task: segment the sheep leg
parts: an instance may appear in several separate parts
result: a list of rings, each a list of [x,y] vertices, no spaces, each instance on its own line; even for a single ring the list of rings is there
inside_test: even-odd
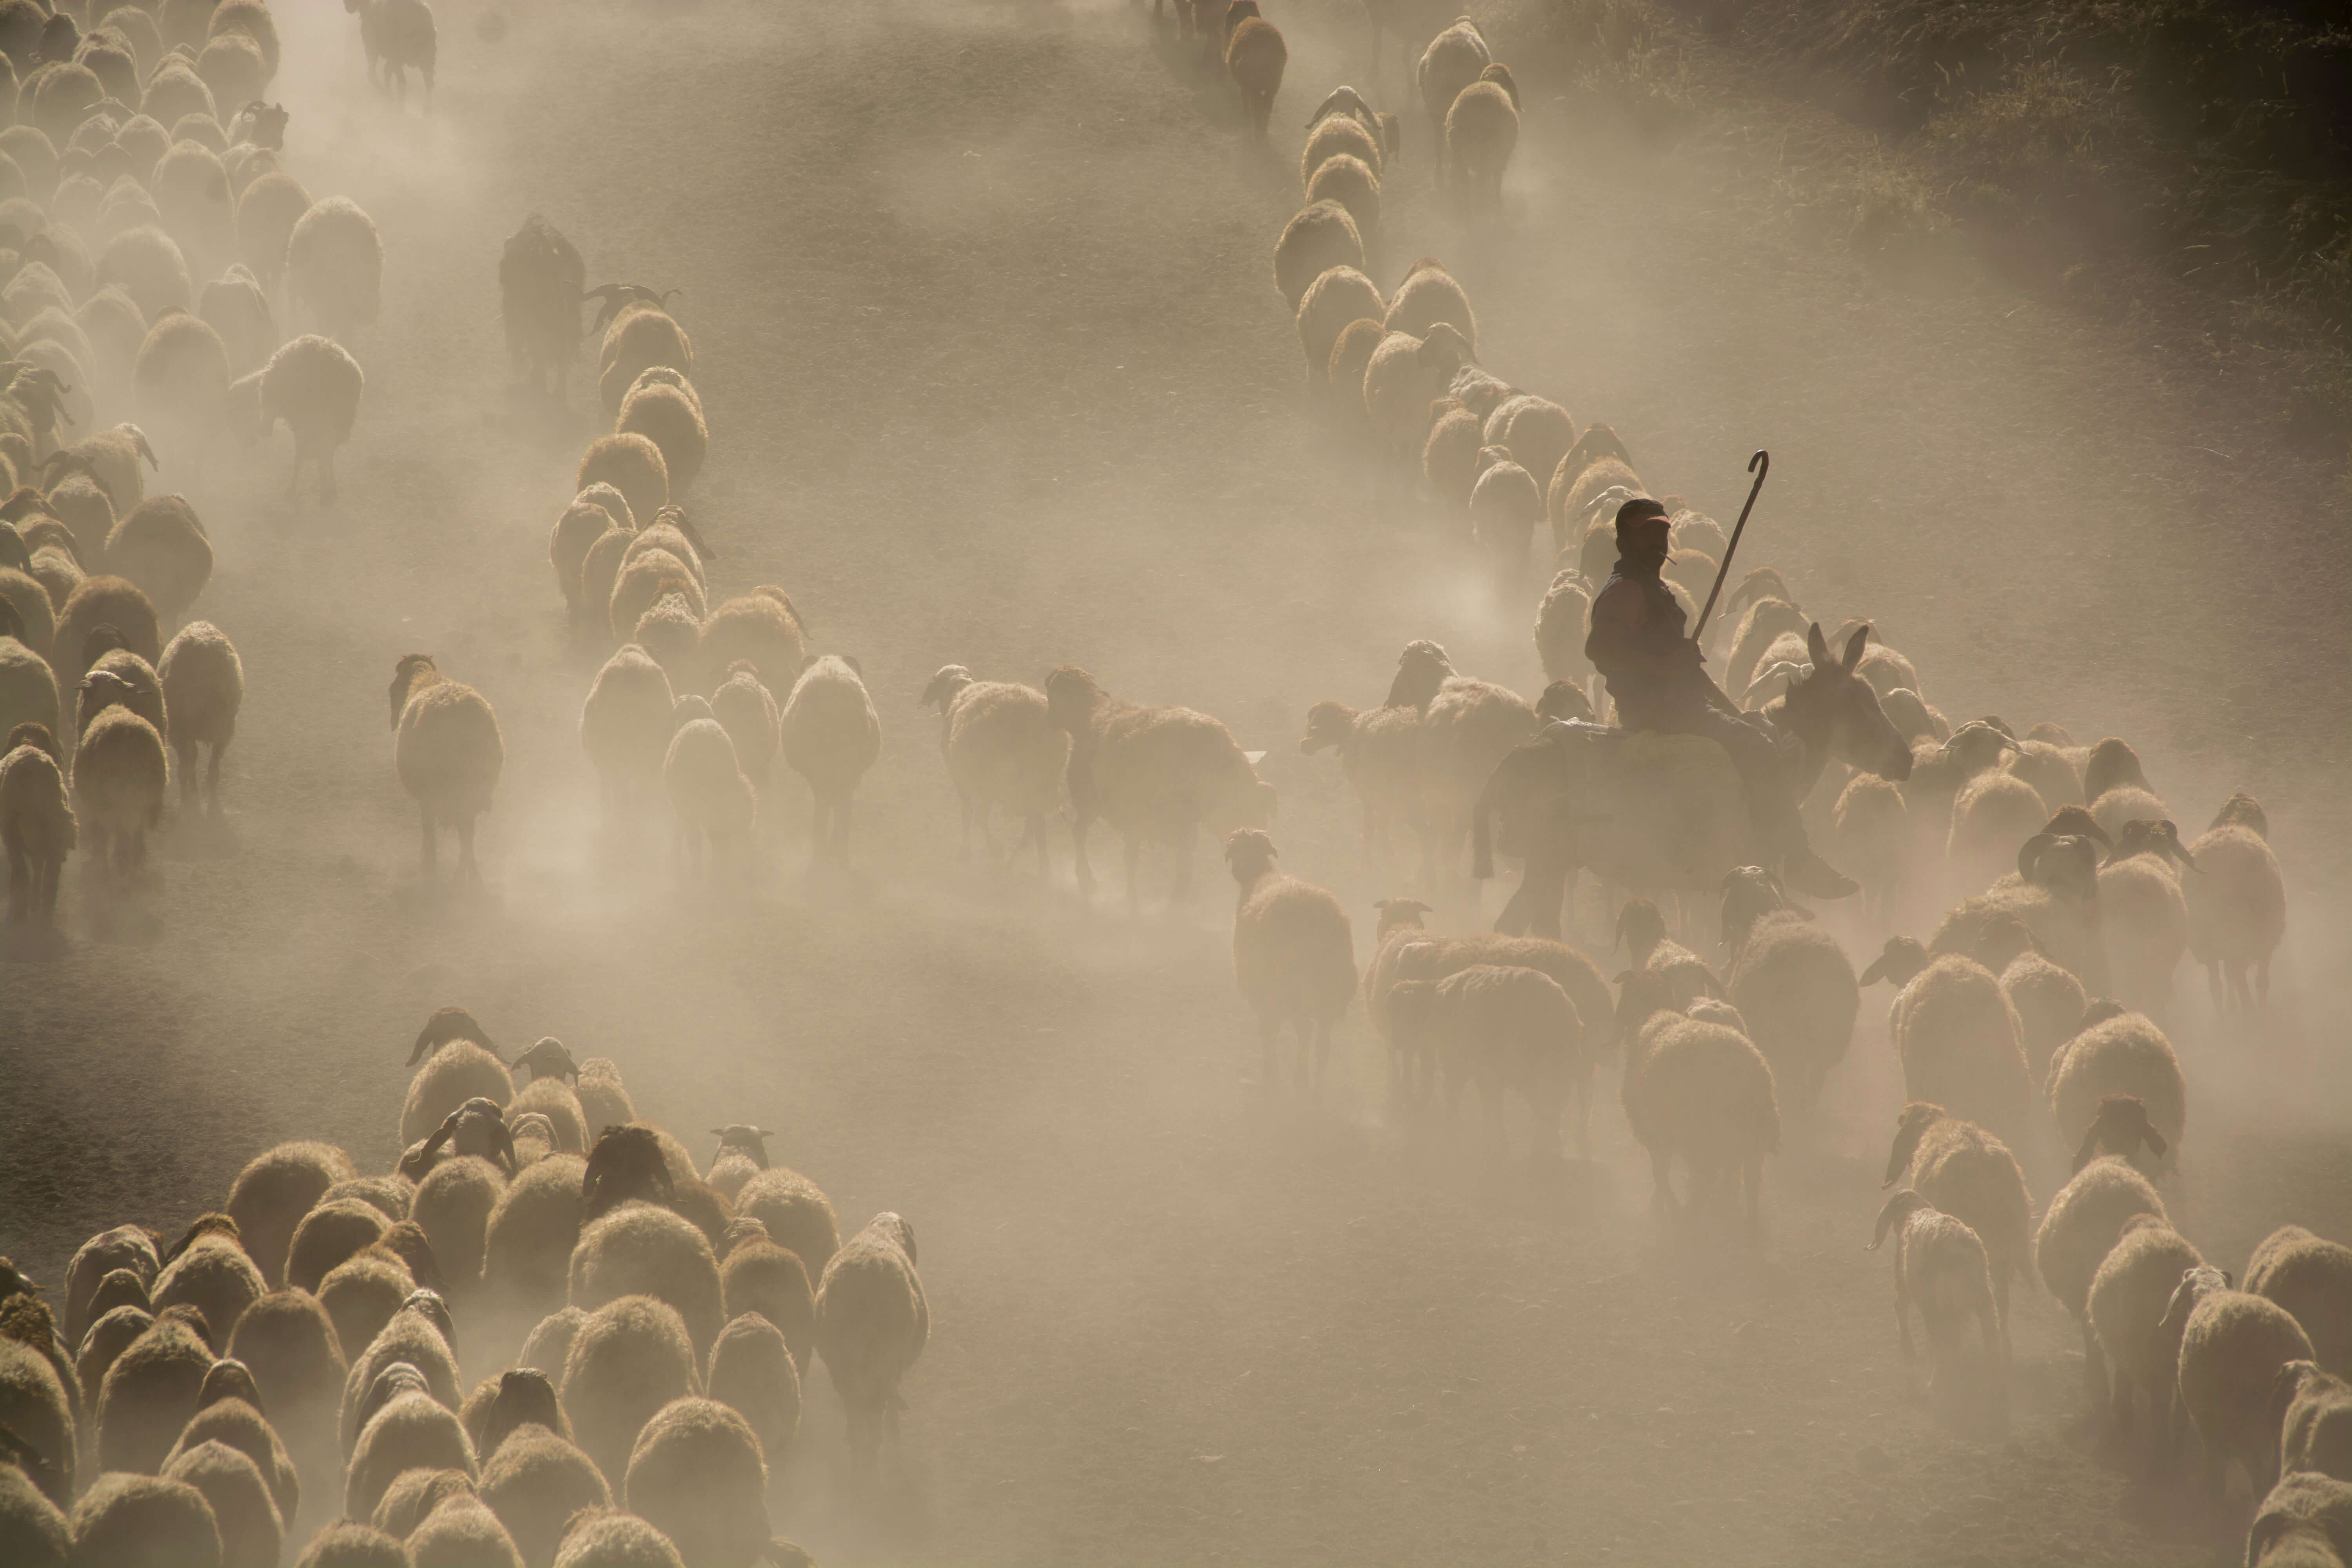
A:
[[[8,847],[9,879],[9,920],[13,922],[26,920],[34,892],[33,879],[26,857],[20,847],[11,843]]]
[[[1090,898],[1095,889],[1095,883],[1087,852],[1087,841],[1092,817],[1082,812],[1074,815],[1072,831],[1076,881],[1082,894]]]
[[[2119,1449],[2126,1444],[2132,1427],[2135,1404],[2131,1381],[2119,1368],[2110,1368],[2111,1395],[2109,1404],[2110,1442]]]
[[[1277,1021],[1270,1012],[1261,1011],[1257,1019],[1261,1057],[1260,1087],[1270,1090],[1277,1087],[1276,1062],[1279,1026]]]
[[[2266,953],[2255,961],[2256,1006],[2266,1009],[2270,984],[2271,955]]]
[[[220,814],[219,780],[226,742],[215,742],[212,746],[206,772],[205,792],[209,801],[212,814],[216,816]]]
[[[196,746],[194,741],[175,737],[172,748],[176,759],[184,808],[193,805],[196,793],[196,779],[194,765]]]
[[[2084,1346],[2086,1386],[2089,1406],[2094,1415],[2107,1402],[2107,1390],[2104,1351],[2097,1340],[2093,1327],[2085,1316],[2080,1322]]]
[[[1670,1181],[1671,1152],[1662,1147],[1654,1147],[1650,1151],[1654,1176],[1653,1210],[1671,1215],[1679,1207]]]
[[[1026,839],[1034,844],[1041,879],[1048,877],[1050,869],[1045,819],[1042,813],[1032,813],[1027,819]]]
[[[474,847],[474,832],[476,822],[474,816],[468,814],[460,816],[455,826],[459,844],[459,871],[466,882],[477,886],[481,885],[482,879],[476,860]]]

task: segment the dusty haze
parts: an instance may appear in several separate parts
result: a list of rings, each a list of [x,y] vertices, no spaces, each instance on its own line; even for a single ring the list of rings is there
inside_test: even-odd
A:
[[[318,1136],[376,1171],[394,1163],[407,1042],[432,1007],[461,1002],[510,1050],[544,1033],[620,1064],[641,1111],[710,1153],[702,1128],[756,1121],[854,1227],[887,1207],[918,1225],[934,1325],[879,1508],[843,1502],[841,1412],[821,1376],[779,1484],[776,1525],[826,1562],[2209,1563],[2240,1548],[2089,1451],[2074,1329],[2039,1289],[2018,1293],[2016,1391],[2005,1436],[1948,1434],[1906,1395],[1884,1258],[1864,1254],[1900,1085],[1874,989],[1822,1105],[1768,1169],[1762,1253],[1667,1238],[1604,1067],[1591,1167],[1500,1165],[1473,1131],[1398,1128],[1360,1006],[1319,1105],[1264,1090],[1230,963],[1231,884],[1204,846],[1192,908],[1119,914],[1116,840],[1097,835],[1101,908],[1078,902],[1061,832],[1050,888],[959,867],[954,799],[919,690],[942,663],[1028,682],[1074,661],[1121,697],[1203,709],[1267,756],[1285,869],[1338,891],[1370,956],[1373,899],[1407,887],[1362,863],[1356,806],[1333,761],[1296,748],[1310,701],[1377,702],[1408,639],[1533,698],[1536,573],[1511,596],[1438,531],[1433,504],[1334,437],[1309,401],[1270,249],[1297,201],[1300,121],[1332,84],[1368,80],[1355,8],[1269,5],[1291,48],[1270,154],[1246,144],[1234,104],[1129,3],[514,10],[495,44],[451,0],[436,112],[398,116],[368,89],[352,18],[316,4],[281,8],[289,170],[372,214],[386,245],[383,321],[352,342],[369,380],[336,509],[284,503],[285,438],[208,471],[178,454],[153,483],[197,500],[220,561],[196,610],[236,641],[248,679],[220,831],[168,840],[151,905],[102,934],[70,868],[60,950],[13,933],[0,991],[0,1250],[51,1282],[81,1238],[125,1219],[175,1232],[269,1143]],[[2262,798],[2290,887],[2290,931],[2267,1016],[2221,1027],[2190,965],[2167,1023],[2190,1079],[2190,1129],[2168,1201],[2181,1230],[2228,1268],[2289,1220],[2345,1238],[2352,1201],[2345,953],[2347,569],[2341,471],[2271,446],[2182,344],[2148,347],[2021,295],[1889,293],[1776,219],[1772,170],[1787,125],[1721,120],[1662,160],[1575,141],[1536,61],[1502,224],[1463,225],[1433,189],[1426,131],[1391,57],[1374,100],[1409,110],[1377,280],[1436,253],[1470,290],[1489,369],[1622,432],[1651,484],[1730,522],[1756,446],[1774,461],[1740,563],[1778,565],[1817,616],[1868,616],[1948,712],[2129,737],[2189,835],[2237,788]],[[583,375],[554,411],[514,391],[496,325],[499,244],[534,209],[580,247],[591,277],[681,289],[712,445],[692,506],[719,597],[769,581],[789,588],[820,650],[857,656],[886,726],[845,878],[805,876],[807,797],[795,780],[763,798],[759,859],[734,886],[681,889],[660,813],[629,843],[603,831],[577,716],[604,652],[570,635],[545,546],[597,416]],[[425,651],[497,705],[508,752],[474,895],[420,883],[415,809],[393,774],[383,686],[403,652]],[[1828,917],[1860,966],[1885,936],[1843,907]],[[308,1475],[296,1555],[336,1489]],[[2054,1147],[2027,1171],[2039,1205],[2063,1178]],[[1454,895],[1432,925],[1484,923]]]

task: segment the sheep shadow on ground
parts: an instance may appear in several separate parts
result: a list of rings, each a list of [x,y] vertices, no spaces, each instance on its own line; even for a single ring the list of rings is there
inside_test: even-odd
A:
[[[185,812],[175,817],[163,847],[169,859],[188,862],[219,862],[240,858],[243,847],[241,837],[232,819],[208,808]]]

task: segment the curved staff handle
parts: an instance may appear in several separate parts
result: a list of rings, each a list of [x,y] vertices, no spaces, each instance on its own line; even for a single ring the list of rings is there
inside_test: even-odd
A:
[[[1753,454],[1747,469],[1755,475],[1755,479],[1728,542],[1713,587],[1691,634],[1691,640],[1697,643],[1720,593],[1744,529],[1769,471],[1769,451],[1759,448]]]

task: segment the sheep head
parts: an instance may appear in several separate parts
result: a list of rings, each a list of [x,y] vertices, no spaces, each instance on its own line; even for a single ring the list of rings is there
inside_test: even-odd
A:
[[[743,1154],[761,1169],[769,1169],[770,1163],[765,1140],[775,1135],[772,1131],[747,1124],[729,1124],[723,1127],[710,1130],[713,1135],[719,1138],[718,1155],[722,1156],[731,1150]]]
[[[457,1006],[443,1006],[430,1016],[415,1041],[408,1065],[414,1067],[449,1043],[458,1040],[469,1041],[494,1057],[498,1054],[489,1036],[466,1008]]]
[[[1307,713],[1306,732],[1298,742],[1300,752],[1310,755],[1328,749],[1345,750],[1352,739],[1359,710],[1335,700],[1324,700],[1312,704]]]
[[[1695,1021],[1706,1023],[1730,1029],[1743,1036],[1748,1034],[1747,1022],[1739,1010],[1726,1000],[1712,995],[1701,995],[1693,998],[1687,1005],[1686,1016]]]
[[[1873,1252],[1880,1249],[1891,1231],[1906,1225],[1911,1215],[1923,1212],[1936,1213],[1931,1202],[1916,1191],[1908,1187],[1898,1189],[1888,1196],[1877,1216],[1874,1240],[1864,1249]]]
[[[928,707],[944,716],[959,694],[976,681],[969,668],[961,665],[951,664],[943,667],[931,678],[918,700],[918,707]]]
[[[1269,835],[1258,828],[1243,828],[1234,832],[1227,840],[1223,855],[1237,884],[1245,890],[1271,870],[1278,853]]]
[[[268,1410],[249,1368],[241,1360],[224,1358],[214,1363],[204,1377],[197,1402],[200,1410],[226,1399],[242,1400],[266,1417]]]
[[[2029,925],[2021,917],[2010,910],[1996,910],[1988,914],[1970,944],[1969,954],[1998,976],[2021,954],[2043,951]]]
[[[412,1291],[403,1301],[398,1310],[419,1316],[434,1327],[454,1355],[457,1352],[454,1321],[445,1299],[437,1289],[420,1288]]]
[[[1380,913],[1375,937],[1382,937],[1391,930],[1408,927],[1419,930],[1423,925],[1422,915],[1432,911],[1432,907],[1417,900],[1407,898],[1392,898],[1374,900],[1372,905]]]
[[[2019,851],[2018,868],[2021,878],[2027,882],[2086,901],[2096,898],[2097,846],[2087,836],[2054,835],[2044,832],[2028,839]]]
[[[1453,323],[1442,321],[1433,324],[1423,337],[1415,356],[1423,366],[1436,370],[1441,378],[1449,377],[1465,363],[1476,363],[1476,356],[1466,338]]]
[[[274,151],[283,151],[285,132],[291,117],[282,105],[255,100],[249,102],[238,112],[237,121],[244,127],[243,139],[258,148]]]
[[[568,1430],[555,1387],[546,1373],[535,1368],[512,1368],[504,1372],[484,1419],[478,1452],[485,1464],[504,1438],[523,1424],[536,1423],[561,1436]]]
[[[916,1239],[911,1224],[896,1212],[885,1211],[876,1215],[866,1228],[889,1239],[904,1253],[910,1265],[918,1261]]]
[[[12,522],[0,522],[0,567],[29,572],[31,563],[29,548]],[[5,605],[5,612],[0,612],[0,635],[12,636],[22,639],[24,633],[22,621],[11,602],[0,597],[0,605]]]
[[[53,761],[62,765],[62,754],[59,742],[47,726],[36,721],[28,721],[18,723],[11,730],[4,745],[0,745],[0,757],[22,746],[33,746],[47,753]]]
[[[397,731],[408,700],[415,691],[442,679],[432,655],[413,652],[397,660],[394,675],[389,688],[390,728]]]
[[[2096,742],[2085,763],[2084,773],[2084,799],[2094,802],[2109,790],[2125,784],[2149,788],[2139,757],[2130,744],[2116,737],[2106,737]]]
[[[1548,684],[1536,705],[1536,712],[1539,721],[1547,722],[1571,721],[1597,723],[1597,716],[1584,690],[1576,682],[1559,679]]]
[[[1792,903],[1778,875],[1766,868],[1752,866],[1735,868],[1725,876],[1722,885],[1721,927],[1726,948],[1737,955],[1746,943],[1756,924],[1770,915],[1784,913],[1810,921],[1812,912]]]
[[[2201,1265],[2185,1271],[2170,1298],[2158,1326],[2159,1336],[2166,1342],[2178,1342],[2196,1306],[2208,1295],[2229,1290],[2232,1286],[2231,1277],[2225,1271],[2209,1265]]]
[[[2076,1173],[2100,1154],[2114,1155],[2127,1159],[2143,1144],[2160,1160],[2169,1152],[2168,1142],[2148,1121],[2145,1102],[2137,1096],[2112,1094],[2103,1096],[2084,1139],[2075,1153],[2073,1169]]]
[[[1090,727],[1094,712],[1108,696],[1088,671],[1073,665],[1065,665],[1051,671],[1045,679],[1045,689],[1048,703],[1049,719],[1055,725],[1076,737]]]
[[[364,1394],[357,1415],[356,1429],[363,1431],[375,1414],[404,1394],[412,1392],[431,1395],[431,1389],[423,1373],[410,1362],[394,1362],[381,1370]]]
[[[2240,826],[2252,832],[2259,837],[2267,838],[2268,823],[2266,815],[2257,800],[2242,791],[2233,795],[2219,810],[2209,825],[2209,830],[2229,826]]]
[[[674,1183],[654,1129],[642,1123],[625,1123],[605,1128],[590,1152],[583,1182],[583,1220],[594,1219],[630,1200],[645,1201],[667,1207],[674,1205]]]
[[[9,1300],[20,1296],[32,1296],[44,1289],[29,1276],[21,1271],[7,1258],[0,1256],[0,1300]]]
[[[516,1058],[514,1066],[530,1071],[533,1079],[543,1078],[569,1079],[576,1084],[580,1071],[570,1052],[557,1037],[544,1036]]]
[[[2192,872],[2200,869],[2179,840],[2176,825],[2168,820],[2134,819],[2125,824],[2120,841],[2116,844],[2106,863],[2112,865],[2137,855],[2150,855],[2173,861]]]
[[[1899,991],[1928,966],[1930,960],[1927,951],[1916,939],[1897,935],[1887,938],[1881,952],[1857,977],[1859,985],[1868,986],[1883,981],[1892,984]]]
[[[722,1235],[718,1255],[722,1262],[737,1249],[756,1243],[771,1243],[772,1237],[764,1223],[753,1216],[739,1215],[730,1220]]]
[[[2104,848],[2112,848],[2115,842],[2084,805],[2070,805],[2060,808],[2041,830],[2044,835],[2076,836],[2090,839]]]
[[[1668,934],[1666,923],[1657,905],[1647,898],[1636,897],[1628,899],[1619,910],[1615,923],[1614,945],[1626,951],[1637,966],[1645,965],[1649,954]]]
[[[1425,710],[1442,687],[1444,680],[1456,673],[1441,645],[1427,639],[1417,639],[1408,644],[1399,656],[1398,669],[1384,705]]]
[[[178,1241],[161,1257],[161,1263],[167,1266],[206,1236],[222,1236],[230,1243],[242,1247],[241,1236],[236,1221],[226,1213],[207,1213],[192,1221]]]
[[[1948,1114],[1940,1105],[1921,1101],[1913,1101],[1905,1105],[1898,1114],[1896,1130],[1881,1187],[1891,1186],[1911,1164],[1918,1144],[1927,1129]]]
[[[1501,86],[1516,110],[1520,105],[1519,94],[1513,78],[1507,67],[1499,62],[1492,62],[1483,68],[1477,79]]]

